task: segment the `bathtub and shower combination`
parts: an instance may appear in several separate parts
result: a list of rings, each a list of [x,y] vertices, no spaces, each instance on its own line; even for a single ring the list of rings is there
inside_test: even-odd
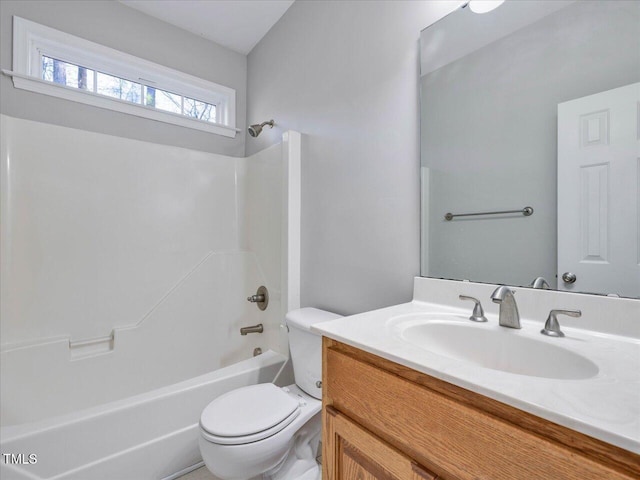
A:
[[[286,311],[299,307],[299,203],[300,134],[286,131],[282,142],[247,158],[236,158],[103,135],[2,116],[2,232],[0,388],[1,397],[0,476],[4,479],[172,479],[200,465],[198,423],[201,410],[218,395],[242,386],[266,382],[291,383],[286,332],[281,326]],[[262,284],[269,288],[270,304],[263,312],[246,299]],[[240,328],[263,323],[264,333],[240,336]]]

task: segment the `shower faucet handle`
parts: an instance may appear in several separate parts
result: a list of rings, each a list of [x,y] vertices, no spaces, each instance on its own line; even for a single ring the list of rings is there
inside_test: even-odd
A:
[[[256,304],[260,310],[264,310],[267,308],[269,301],[269,294],[267,288],[264,286],[260,286],[257,290],[256,294],[247,297],[247,301],[251,302]]]

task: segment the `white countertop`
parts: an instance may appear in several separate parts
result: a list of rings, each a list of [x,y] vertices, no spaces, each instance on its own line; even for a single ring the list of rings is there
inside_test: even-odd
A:
[[[412,302],[313,325],[311,329],[315,332],[464,388],[481,394],[569,428],[636,453],[640,453],[640,338],[562,326],[565,338],[550,338],[539,334],[544,319],[528,319],[526,312],[520,309],[522,330],[508,329],[510,335],[520,335],[561,346],[590,360],[598,366],[598,373],[590,378],[577,380],[557,379],[523,375],[485,368],[472,363],[439,355],[404,340],[395,327],[398,316],[439,313],[445,318],[464,322],[471,312],[472,303],[459,302],[460,308],[414,298]],[[640,302],[624,300],[618,313],[635,316],[634,321],[640,323]],[[499,328],[496,309],[483,300],[489,322],[480,324],[490,329]],[[478,288],[462,282],[451,282],[460,294],[475,294],[480,298],[488,298],[478,294]],[[567,308],[566,304],[558,304],[558,292],[541,294],[557,304],[552,308]],[[433,292],[422,296],[417,288],[414,297],[433,297]],[[538,294],[522,290],[521,297]],[[491,289],[491,285],[483,285],[479,290]],[[586,303],[586,307],[595,300],[591,297]]]

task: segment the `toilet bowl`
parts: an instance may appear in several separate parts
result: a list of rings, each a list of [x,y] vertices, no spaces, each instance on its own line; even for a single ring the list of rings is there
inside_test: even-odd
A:
[[[310,326],[315,323],[336,319],[339,315],[312,308],[291,311],[285,318],[289,331],[289,341],[296,383],[282,388],[270,383],[259,384],[240,388],[227,393],[212,401],[201,414],[199,444],[201,453],[207,467],[220,480],[247,480],[255,478],[278,480],[308,479],[313,480],[321,478],[316,459],[321,432],[321,337],[310,332]]]

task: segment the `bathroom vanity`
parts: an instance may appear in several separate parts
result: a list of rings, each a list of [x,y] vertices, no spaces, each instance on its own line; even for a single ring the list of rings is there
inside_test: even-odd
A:
[[[363,479],[640,479],[640,344],[636,325],[640,302],[515,288],[523,320],[521,331],[497,326],[496,305],[488,301],[492,285],[416,278],[413,302],[321,324],[314,330],[323,333],[323,468],[324,480]],[[538,316],[551,305],[555,308],[582,308],[582,319],[560,318],[566,338],[549,338],[539,334],[545,319]],[[466,303],[457,300],[459,294],[477,296],[487,308],[488,323],[476,324],[468,320],[471,312]],[[420,332],[423,324],[445,329],[451,344],[438,351]],[[488,355],[476,357],[464,334],[458,336],[466,327]],[[507,356],[520,356],[494,364],[496,350]],[[454,348],[457,341],[468,354],[465,358]],[[598,322],[597,316],[608,311],[609,320]],[[558,369],[547,368],[558,360]],[[503,346],[515,343],[515,351]],[[582,321],[582,329],[575,328]]]

